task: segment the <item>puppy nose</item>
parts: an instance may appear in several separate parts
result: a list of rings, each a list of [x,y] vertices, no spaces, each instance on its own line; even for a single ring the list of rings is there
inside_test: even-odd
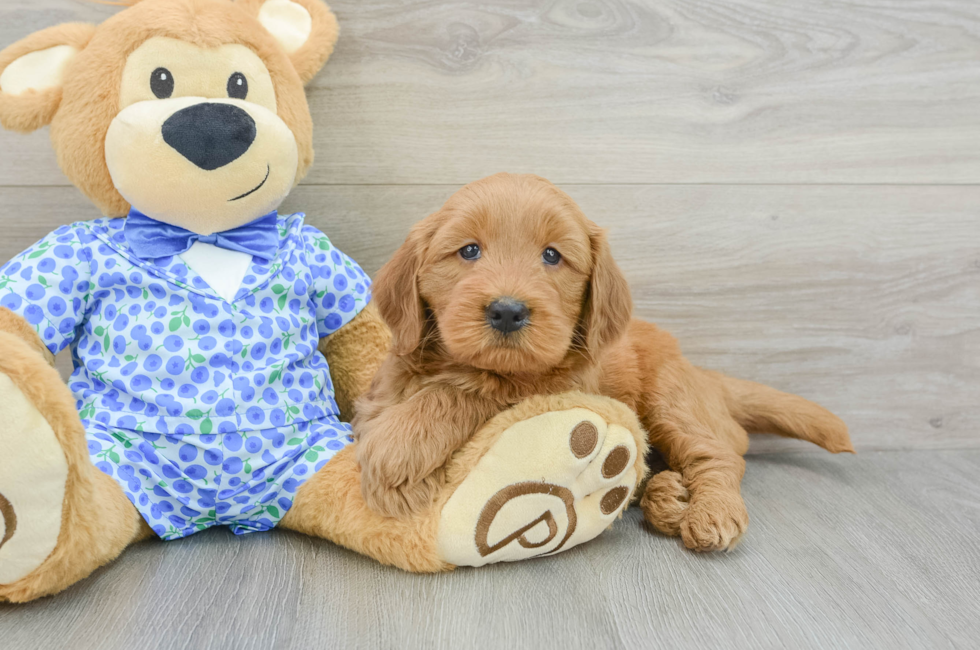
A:
[[[215,103],[200,103],[178,111],[165,121],[162,128],[163,139],[166,143],[199,168],[209,171],[223,167],[240,158],[250,147],[256,137],[256,124],[246,111],[234,105]]]
[[[493,328],[505,334],[519,330],[528,324],[529,310],[524,302],[512,298],[504,297],[493,301],[486,309],[487,320]]]

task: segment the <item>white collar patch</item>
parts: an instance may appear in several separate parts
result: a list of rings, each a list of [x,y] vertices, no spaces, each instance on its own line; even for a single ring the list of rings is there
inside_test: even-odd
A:
[[[210,286],[213,292],[229,303],[233,301],[241,286],[252,260],[252,255],[238,251],[229,250],[212,245],[195,241],[191,248],[180,255],[181,259]]]

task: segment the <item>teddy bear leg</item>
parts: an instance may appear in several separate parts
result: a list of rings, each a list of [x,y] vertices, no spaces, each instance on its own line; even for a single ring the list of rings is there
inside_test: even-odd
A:
[[[360,473],[352,445],[338,454],[300,489],[292,507],[281,522],[284,527],[325,538],[380,561],[412,572],[431,572],[451,569],[458,565],[477,566],[553,554],[590,540],[607,528],[627,506],[645,473],[646,437],[634,413],[624,405],[607,398],[574,393],[534,397],[501,414],[483,426],[445,466],[446,485],[429,510],[407,520],[386,518],[367,508],[360,493]]]
[[[329,540],[337,544],[373,558],[384,564],[394,565],[411,572],[434,572],[452,569],[450,565],[440,559],[434,542],[437,531],[437,521],[427,512],[414,519],[404,520],[387,518],[368,508],[361,494],[359,466],[356,459],[355,448],[353,444],[339,452],[311,478],[298,489],[293,504],[279,523],[280,527]]]
[[[11,333],[0,331],[0,601],[23,602],[58,592],[89,575],[93,570],[115,558],[130,543],[153,534],[119,486],[90,462],[84,432],[69,389],[37,349]]]

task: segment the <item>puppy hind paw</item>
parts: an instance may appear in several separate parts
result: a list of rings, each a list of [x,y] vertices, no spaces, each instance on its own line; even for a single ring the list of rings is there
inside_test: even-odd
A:
[[[681,525],[688,511],[690,498],[690,493],[684,485],[681,474],[671,471],[663,471],[653,476],[648,482],[643,496],[640,505],[645,517],[646,521],[664,535],[673,536],[681,536]]]
[[[706,552],[723,550],[730,551],[735,548],[747,529],[749,521],[748,514],[740,496],[734,495],[729,498],[713,498],[695,501],[689,508],[681,523],[680,532],[683,542],[688,549],[700,552]]]

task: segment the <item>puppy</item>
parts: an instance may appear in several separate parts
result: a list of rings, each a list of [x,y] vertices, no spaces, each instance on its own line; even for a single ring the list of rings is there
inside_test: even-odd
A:
[[[576,390],[613,397],[634,409],[670,468],[649,480],[641,504],[647,520],[666,535],[681,535],[686,546],[701,551],[730,548],[744,532],[749,521],[740,492],[749,429],[807,440],[834,452],[853,451],[845,424],[827,410],[800,397],[695,367],[682,356],[674,338],[654,325],[633,318],[629,286],[612,257],[604,231],[588,220],[568,195],[537,176],[498,174],[463,187],[438,211],[415,226],[404,244],[378,275],[373,291],[380,313],[393,332],[392,349],[368,392],[358,401],[353,425],[362,472],[362,491],[369,506],[389,516],[403,517],[427,507],[443,477],[442,468],[451,455],[488,419],[532,395]]]

